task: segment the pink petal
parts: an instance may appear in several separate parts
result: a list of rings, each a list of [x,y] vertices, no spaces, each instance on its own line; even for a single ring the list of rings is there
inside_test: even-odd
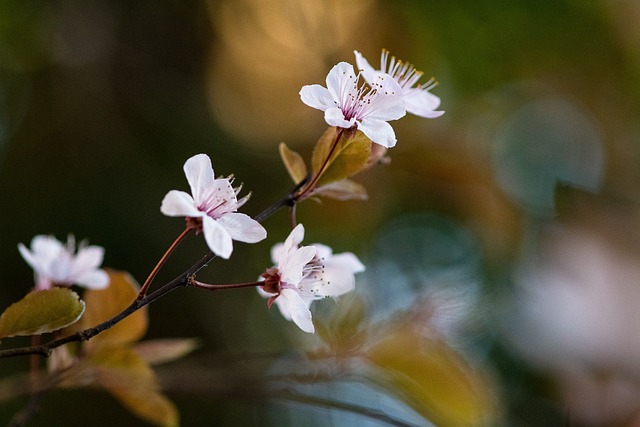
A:
[[[331,69],[326,78],[326,87],[334,101],[340,101],[346,87],[349,91],[357,84],[355,72],[353,66],[346,62],[340,62]],[[337,107],[337,104],[332,105]]]
[[[330,108],[325,111],[324,117],[326,122],[331,126],[336,126],[342,128],[349,129],[355,125],[355,119],[351,119],[350,121],[345,120],[345,117],[342,110],[339,108]]]
[[[76,284],[84,287],[88,289],[93,289],[97,290],[106,288],[109,284],[109,277],[107,273],[103,270],[99,269],[95,269],[80,276],[75,279]]]
[[[369,63],[362,55],[359,51],[353,50],[356,58],[356,63],[358,70],[360,70],[365,80],[370,83],[373,79],[375,70]]]

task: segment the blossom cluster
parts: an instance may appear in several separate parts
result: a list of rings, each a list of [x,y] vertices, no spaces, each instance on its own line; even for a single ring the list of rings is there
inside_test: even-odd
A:
[[[389,52],[383,49],[379,69],[374,69],[359,51],[354,51],[358,72],[348,62],[340,62],[331,69],[326,78],[326,87],[317,84],[304,86],[300,91],[301,100],[309,106],[323,111],[326,123],[340,130],[328,154],[304,191],[297,193],[301,201],[304,195],[312,194],[340,138],[349,138],[359,131],[373,143],[385,148],[390,148],[396,145],[396,135],[389,122],[403,117],[407,112],[426,118],[434,118],[442,115],[444,111],[437,111],[441,99],[429,92],[435,85],[433,78],[425,84],[418,83],[423,74],[410,64],[389,56]],[[284,318],[292,321],[304,331],[312,334],[315,330],[310,309],[312,303],[320,299],[340,296],[354,289],[356,274],[364,271],[366,266],[351,252],[333,254],[331,247],[318,243],[301,247],[305,231],[303,224],[297,224],[284,242],[272,246],[271,257],[274,266],[266,269],[255,285],[261,295],[268,299],[268,305],[276,304]],[[194,230],[196,234],[202,233],[211,253],[228,260],[233,253],[233,241],[256,243],[267,238],[267,231],[259,222],[238,210],[248,201],[250,194],[238,199],[242,186],[233,187],[234,176],[216,178],[210,157],[205,154],[197,154],[187,160],[183,168],[191,193],[174,189],[167,193],[160,206],[161,212],[168,216],[185,218],[187,231]],[[20,243],[18,248],[22,256],[35,272],[36,289],[47,289],[57,286],[79,285],[91,289],[105,288],[109,281],[107,273],[99,267],[104,257],[104,248],[79,244],[76,252],[75,239],[71,235],[65,245],[53,237],[40,235],[33,239],[30,250]],[[373,149],[367,148],[370,159],[376,156]]]

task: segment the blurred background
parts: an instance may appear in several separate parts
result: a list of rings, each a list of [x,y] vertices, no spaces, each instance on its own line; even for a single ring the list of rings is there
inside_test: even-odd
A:
[[[328,70],[338,61],[354,62],[353,49],[360,50],[375,66],[382,47],[437,79],[444,117],[430,120],[409,116],[393,124],[398,138],[389,163],[355,177],[369,191],[369,201],[308,201],[298,207],[298,218],[307,228],[306,243],[319,242],[357,254],[367,267],[351,297],[315,304],[314,318],[322,330],[312,338],[299,331],[251,289],[213,293],[181,288],[151,306],[148,338],[199,337],[202,346],[190,356],[157,369],[165,392],[180,410],[183,425],[413,425],[640,426],[640,190],[638,165],[640,126],[640,3],[632,0],[592,0],[354,1],[230,0],[145,2],[93,1],[2,1],[0,7],[0,307],[20,299],[33,285],[32,273],[16,249],[37,234],[52,234],[63,241],[69,233],[106,248],[105,266],[128,271],[141,282],[184,226],[182,220],[160,215],[160,201],[170,189],[188,190],[181,166],[192,154],[207,152],[218,175],[234,174],[254,194],[242,210],[253,216],[289,190],[292,185],[277,153],[281,141],[307,157],[326,126],[321,113],[302,104],[298,94],[302,84],[323,83]],[[30,425],[145,425],[102,391],[51,392]],[[288,219],[284,211],[265,221],[269,239],[256,245],[237,244],[231,261],[215,260],[198,278],[211,283],[251,282],[270,264],[269,248],[288,234]],[[178,275],[208,251],[203,239],[191,237],[178,250],[155,281],[160,285]],[[2,402],[0,421],[6,422],[27,402],[24,396]],[[28,370],[28,359],[2,360],[0,370],[4,377]],[[3,347],[22,343],[6,340]]]

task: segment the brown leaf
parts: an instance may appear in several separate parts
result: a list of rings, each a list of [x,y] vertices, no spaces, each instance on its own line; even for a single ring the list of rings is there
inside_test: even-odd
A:
[[[344,179],[342,180],[330,183],[319,188],[313,192],[313,196],[321,196],[343,201],[348,200],[368,200],[368,195],[365,187],[358,183],[348,179]]]
[[[279,152],[283,163],[294,183],[298,184],[306,178],[307,174],[307,168],[302,157],[296,152],[288,148],[284,142],[279,145]]]
[[[134,414],[147,421],[160,426],[179,426],[179,415],[175,405],[160,392],[158,383],[155,374],[148,364],[133,349],[122,347],[112,347],[104,346],[94,352],[86,359],[86,363],[94,367],[95,371],[97,384],[110,392],[128,409]]]
[[[87,290],[84,295],[87,308],[86,312],[81,321],[76,324],[68,331],[69,333],[96,326],[111,318],[126,308],[136,299],[139,287],[135,280],[128,273],[111,270],[106,270],[110,278],[110,285],[104,290]],[[85,351],[89,351],[95,346],[123,344],[133,343],[141,339],[147,331],[148,325],[148,316],[146,307],[144,307],[119,322],[112,327],[102,332],[84,344]]]
[[[197,339],[159,339],[157,340],[145,341],[136,345],[134,349],[146,362],[152,365],[166,363],[180,358],[190,353],[199,347],[199,343]]]
[[[491,421],[495,415],[495,403],[492,398],[494,392],[481,375],[476,372],[442,340],[427,338],[421,335],[410,325],[403,325],[385,333],[384,338],[367,350],[367,358],[378,367],[380,376],[372,379],[438,426],[462,426],[491,425]]]

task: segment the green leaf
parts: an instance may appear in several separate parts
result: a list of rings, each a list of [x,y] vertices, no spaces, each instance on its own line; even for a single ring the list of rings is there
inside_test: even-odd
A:
[[[8,307],[0,317],[0,338],[15,336],[27,336],[52,332],[74,323],[81,317],[85,310],[85,304],[74,291],[68,288],[55,287],[50,289],[34,291],[28,294],[21,300]]]
[[[322,135],[315,147],[312,156],[312,170],[314,174],[319,173],[324,165],[324,170],[317,184],[318,187],[350,177],[365,168],[371,155],[371,140],[361,132],[343,131],[339,140],[336,144],[335,139],[338,135],[336,128],[331,127]],[[335,143],[335,148],[331,149]]]
[[[307,169],[303,159],[298,153],[288,148],[284,142],[279,145],[279,150],[282,161],[289,174],[293,181],[297,184],[306,178],[307,174]]]

